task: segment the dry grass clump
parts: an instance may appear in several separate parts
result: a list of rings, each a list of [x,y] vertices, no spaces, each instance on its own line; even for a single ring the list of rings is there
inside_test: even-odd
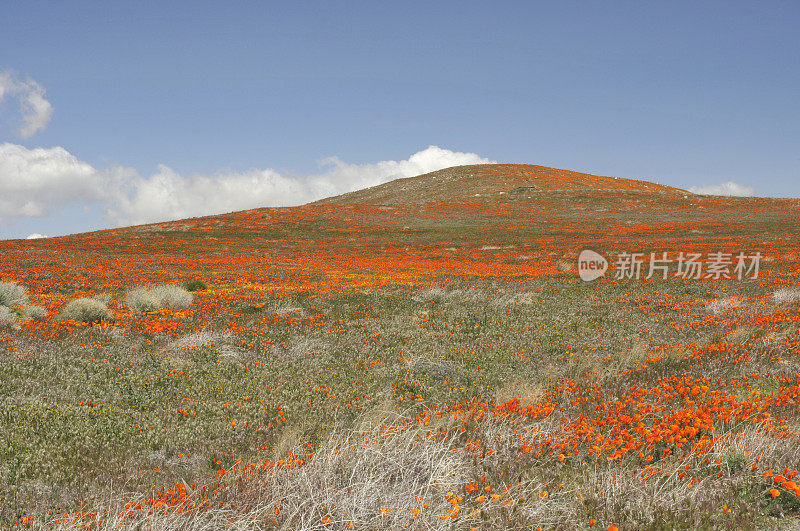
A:
[[[111,318],[113,315],[104,302],[93,298],[83,297],[74,300],[67,304],[61,316],[62,319],[66,320],[90,323],[97,322]]]
[[[24,317],[35,320],[41,320],[47,318],[47,311],[44,307],[35,305],[27,305],[24,309]]]
[[[432,438],[421,429],[387,435],[376,428],[372,432],[334,435],[314,456],[306,466],[294,471],[273,474],[253,494],[253,507],[260,501],[261,510],[269,515],[281,502],[288,515],[281,525],[297,529],[316,526],[326,515],[336,522],[344,524],[352,522],[357,528],[399,528],[404,522],[402,515],[412,515],[412,510],[420,508],[419,498],[431,504],[425,512],[440,514],[448,512],[444,496],[447,492],[456,491],[467,481],[468,463],[463,454],[454,451],[457,442],[446,437]]]
[[[560,260],[556,262],[555,267],[557,271],[562,272],[566,272],[572,270],[573,266],[573,263],[569,261],[565,260]]]
[[[773,293],[773,300],[778,303],[789,302],[800,302],[800,288],[782,288]]]
[[[462,486],[468,479],[470,461],[463,452],[457,452],[458,437],[433,437],[421,428],[393,431],[393,426],[363,431],[336,432],[302,467],[290,469],[278,468],[242,476],[242,480],[220,488],[221,499],[230,494],[242,510],[218,509],[187,515],[168,509],[152,514],[139,514],[131,518],[123,512],[112,511],[103,518],[103,526],[109,529],[273,529],[322,529],[326,528],[383,529],[400,529],[414,520],[425,528],[443,527],[443,522],[435,515],[446,515],[452,508],[445,498],[450,493],[463,491]],[[296,447],[294,455],[304,455],[302,448]],[[67,529],[57,525],[55,529]]]
[[[10,308],[19,306],[23,306],[28,303],[27,288],[14,282],[0,282],[0,306],[2,306]]]
[[[17,320],[17,315],[8,308],[4,306],[0,306],[0,326],[13,325]]]
[[[140,286],[129,292],[126,297],[126,305],[135,313],[140,313],[153,312],[163,309],[175,309],[188,307],[192,304],[193,298],[192,294],[180,287],[172,285],[158,285],[154,286]]]
[[[114,500],[101,512],[103,527],[117,529],[339,529],[454,529],[483,528],[487,529],[551,527],[560,529],[577,528],[593,520],[604,529],[614,522],[624,528],[715,528],[748,529],[764,526],[766,511],[776,518],[794,510],[795,500],[788,495],[776,501],[767,501],[764,492],[773,485],[772,479],[750,470],[753,457],[760,456],[764,467],[779,467],[798,460],[798,447],[790,441],[766,435],[756,427],[723,435],[705,452],[676,456],[659,463],[675,472],[659,474],[644,482],[632,463],[615,465],[576,461],[530,460],[520,453],[520,435],[537,433],[552,436],[558,433],[558,423],[546,421],[517,427],[490,420],[477,426],[498,451],[484,457],[473,457],[459,449],[458,438],[443,434],[435,436],[420,428],[395,431],[392,425],[360,432],[335,433],[303,466],[271,469],[237,475],[236,480],[219,488],[219,507],[199,512],[181,513],[166,505],[154,512],[127,512],[118,508],[144,504],[145,499],[124,497]],[[495,489],[485,491],[475,479],[483,475],[494,480]],[[683,473],[699,478],[694,485],[680,478]],[[197,502],[198,491],[189,491],[189,501]],[[303,456],[303,450],[297,446],[289,456]],[[518,479],[505,484],[502,476],[507,475]],[[730,505],[737,509],[729,515],[722,509]],[[472,479],[474,487],[470,492],[463,487]],[[55,529],[73,528],[56,524]]]
[[[760,470],[774,466],[778,471],[789,463],[797,463],[798,453],[796,442],[764,434],[757,425],[737,433],[721,433],[713,446],[706,453],[690,453],[670,461],[672,473],[660,475],[646,482],[641,481],[638,474],[632,474],[630,470],[598,467],[588,468],[577,480],[584,502],[594,507],[595,513],[613,515],[620,521],[642,528],[665,528],[667,521],[672,525],[680,521],[682,528],[706,529],[723,527],[733,529],[758,528],[764,525],[753,522],[767,512],[782,518],[782,512],[797,503],[793,495],[786,495],[768,505],[765,493],[773,484],[772,479],[750,469],[755,457],[760,457]],[[726,517],[719,509],[731,505],[737,510]],[[681,479],[681,473],[699,478],[694,484]]]
[[[744,301],[736,297],[730,297],[722,299],[718,299],[708,302],[706,306],[707,311],[716,315],[723,313],[731,309],[739,307],[743,305]]]
[[[42,306],[29,305],[28,291],[26,287],[13,282],[0,282],[0,325],[16,323],[17,320],[40,319],[46,318],[47,312]]]
[[[540,383],[527,380],[510,382],[497,389],[495,397],[497,403],[504,403],[514,398],[518,398],[522,406],[535,405],[540,400],[544,393],[544,386]]]

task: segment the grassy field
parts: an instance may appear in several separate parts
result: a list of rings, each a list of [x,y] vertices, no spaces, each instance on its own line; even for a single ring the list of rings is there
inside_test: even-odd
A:
[[[404,206],[336,205],[261,210],[47,240],[0,242],[0,279],[28,286],[30,302],[46,308],[46,318],[0,324],[0,520],[4,526],[170,528],[461,529],[564,529],[781,528],[798,525],[800,449],[800,267],[796,201],[554,192],[520,200]],[[620,252],[761,252],[766,258],[758,279],[579,280],[574,266],[577,253],[587,246],[610,256]],[[187,307],[136,314],[125,294],[141,284],[180,284],[195,278],[206,283]],[[82,296],[102,299],[114,316],[89,324],[61,318],[66,304]]]

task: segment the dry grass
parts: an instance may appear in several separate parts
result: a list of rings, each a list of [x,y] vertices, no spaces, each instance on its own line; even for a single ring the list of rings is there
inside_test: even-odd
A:
[[[220,490],[219,499],[235,501],[235,507],[215,508],[199,512],[182,512],[166,508],[147,514],[130,514],[118,507],[145,502],[145,497],[121,494],[102,504],[97,521],[106,529],[326,529],[332,527],[363,529],[411,528],[416,529],[462,528],[513,529],[540,527],[562,529],[585,527],[579,523],[594,517],[603,529],[614,522],[624,528],[657,529],[673,527],[743,529],[759,528],[768,522],[751,504],[770,488],[770,482],[752,474],[749,465],[753,456],[759,456],[765,467],[800,461],[800,450],[795,442],[766,435],[757,426],[738,432],[721,433],[713,447],[704,453],[675,457],[661,465],[674,471],[643,483],[638,467],[584,462],[557,464],[545,459],[520,463],[520,435],[557,436],[560,425],[552,420],[513,427],[504,422],[487,420],[477,425],[485,440],[494,442],[497,452],[477,459],[462,449],[456,429],[445,419],[434,422],[428,429],[418,426],[404,430],[405,424],[387,423],[384,415],[381,429],[364,429],[365,424],[350,432],[334,432],[324,445],[299,468],[245,471]],[[519,480],[507,483],[496,501],[481,489],[470,496],[462,486],[481,476],[501,479],[504,474]],[[771,506],[772,516],[783,516],[797,508],[788,497],[785,503]],[[679,473],[695,474],[703,478],[693,486],[678,478]],[[298,445],[288,455],[303,456],[303,448]],[[188,502],[198,498],[199,492],[189,489]],[[733,506],[737,512],[728,516],[720,509]],[[708,471],[724,473],[724,480],[717,480]],[[458,519],[447,518],[458,505]],[[47,528],[70,529],[74,527],[55,525]]]
[[[576,528],[596,518],[598,528],[755,528],[798,513],[786,498],[765,499],[766,482],[749,469],[757,455],[764,466],[784,467],[799,462],[797,439],[777,437],[747,425],[717,425],[716,444],[707,454],[691,453],[659,457],[650,465],[664,470],[643,482],[644,463],[632,454],[612,462],[581,451],[561,461],[549,454],[535,455],[523,449],[565,436],[565,422],[595,414],[595,406],[612,407],[623,393],[678,373],[737,379],[756,371],[767,376],[777,365],[761,338],[741,333],[741,348],[752,350],[752,358],[735,366],[710,357],[688,360],[699,334],[686,334],[626,303],[630,287],[553,283],[439,287],[386,293],[355,293],[301,300],[267,301],[239,323],[247,332],[230,333],[220,322],[188,335],[150,337],[146,343],[120,330],[90,330],[67,348],[58,342],[21,347],[19,361],[0,365],[4,381],[15,381],[9,418],[0,433],[20,465],[5,470],[18,490],[12,515],[83,502],[99,511],[103,527],[166,529],[322,529],[327,527],[440,529]],[[155,497],[150,487],[178,483],[219,486],[212,509],[187,515],[163,510],[127,515],[123,504]],[[542,420],[485,416],[481,419],[433,415],[429,423],[419,423],[417,415],[477,399],[495,404],[517,397],[523,407],[553,402],[556,410]],[[299,457],[308,461],[293,470],[268,468],[259,473],[234,471],[233,455],[254,463]],[[736,311],[713,317],[715,334],[737,329],[720,323],[742,318]],[[491,492],[469,492],[464,486],[483,478]],[[759,391],[768,396],[778,384],[765,376]],[[68,460],[75,454],[91,456],[91,468]],[[273,424],[278,404],[286,409],[286,423]],[[96,361],[100,352],[125,371]],[[690,485],[679,474],[700,478],[700,484]],[[189,489],[189,500],[201,500],[202,492]],[[458,519],[441,519],[459,505]],[[215,461],[230,472],[220,480]],[[750,389],[731,389],[742,400]],[[584,405],[586,388],[597,392]],[[356,410],[356,396],[369,398]],[[98,404],[75,406],[88,398]],[[571,379],[581,388],[563,387]]]
[[[186,515],[168,511],[129,519],[124,512],[113,512],[101,518],[105,527],[111,529],[220,529],[224,528],[257,529],[324,529],[323,518],[330,518],[329,526],[351,525],[357,529],[377,529],[398,528],[417,519],[419,525],[432,526],[442,522],[435,515],[447,514],[451,506],[443,500],[446,493],[458,490],[468,477],[469,461],[457,451],[458,444],[454,437],[436,438],[421,429],[390,431],[385,427],[365,432],[333,433],[326,443],[299,469],[245,473],[240,481],[221,495],[234,496],[237,504],[247,510],[215,510],[199,515]],[[110,506],[118,506],[118,501],[135,502],[136,498],[122,496]],[[303,456],[303,448],[296,446],[293,450]]]
[[[103,302],[93,298],[83,297],[69,302],[62,313],[61,318],[66,320],[90,323],[97,322],[113,317],[113,314]]]
[[[0,306],[0,326],[13,325],[17,323],[18,319],[17,315],[13,312],[6,306]]]
[[[161,309],[174,309],[185,308],[191,305],[193,300],[192,294],[180,287],[172,285],[160,285],[156,286],[143,286],[136,288],[128,293],[126,297],[126,305],[135,313],[155,312]]]
[[[27,288],[14,282],[0,282],[0,306],[8,307],[25,306],[28,302],[28,297]]]
[[[796,288],[783,288],[778,290],[773,294],[773,298],[777,303],[790,302],[800,302],[800,289]]]
[[[744,304],[744,301],[736,297],[730,297],[726,298],[713,300],[707,303],[706,307],[707,311],[713,314],[720,314],[729,310],[740,307]]]

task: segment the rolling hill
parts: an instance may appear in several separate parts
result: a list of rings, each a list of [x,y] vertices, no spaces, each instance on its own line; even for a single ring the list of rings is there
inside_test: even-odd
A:
[[[413,177],[397,179],[377,186],[321,200],[311,204],[353,203],[358,204],[417,204],[427,202],[479,201],[488,202],[511,198],[527,197],[540,192],[613,192],[667,196],[686,196],[688,191],[644,181],[595,175],[535,165],[507,164],[485,164],[452,167]]]
[[[0,241],[0,527],[154,529],[534,529],[775,528],[800,514],[800,369],[800,201],[789,199],[706,197],[647,182],[596,176],[537,166],[503,164],[455,167],[292,208],[266,208],[45,239]],[[587,247],[612,260],[621,253],[697,254],[706,267],[717,253],[762,253],[759,278],[677,278],[674,262],[665,277],[625,278],[609,274],[588,284],[578,277],[575,258]],[[160,286],[151,298],[139,285]]]

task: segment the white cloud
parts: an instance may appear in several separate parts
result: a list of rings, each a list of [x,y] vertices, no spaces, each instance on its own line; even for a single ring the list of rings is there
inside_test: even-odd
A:
[[[474,153],[455,152],[434,146],[429,147],[412,155],[408,159],[401,161],[383,161],[373,164],[346,164],[336,157],[327,158],[321,162],[323,167],[329,167],[328,172],[312,177],[313,187],[318,194],[312,200],[378,185],[394,179],[414,176],[458,165],[481,164],[493,162]]]
[[[257,170],[241,173],[219,174],[214,176],[198,175],[183,176],[166,166],[160,165],[157,173],[145,179],[135,175],[123,176],[120,192],[109,198],[106,214],[116,225],[138,224],[250,209],[262,206],[283,206],[303,203],[310,194],[309,188],[300,179],[285,177],[271,169]]]
[[[729,181],[727,182],[715,185],[710,185],[694,186],[689,188],[689,191],[696,194],[705,195],[731,196],[742,197],[752,197],[755,193],[755,188]]]
[[[161,164],[156,173],[145,179],[131,168],[120,167],[98,170],[60,147],[30,149],[9,143],[0,145],[0,218],[46,215],[52,208],[68,203],[82,201],[102,204],[109,221],[118,226],[179,219],[268,206],[287,206],[298,205],[326,197],[380,184],[397,178],[413,176],[456,165],[488,163],[492,162],[473,153],[462,153],[431,146],[400,161],[383,161],[372,164],[347,164],[334,156],[321,162],[321,173],[303,177],[283,175],[272,169],[256,169],[244,172],[185,176]]]
[[[19,145],[4,142],[0,147],[0,220],[7,218],[44,215],[51,209],[80,199],[97,200],[101,198],[103,180],[99,172],[89,164],[79,160],[61,147],[28,149]]]
[[[265,206],[292,206],[384,183],[397,178],[413,176],[456,165],[488,163],[492,161],[472,153],[453,152],[433,145],[401,161],[383,161],[372,164],[348,164],[333,156],[321,162],[322,173],[305,177],[285,176],[272,169],[254,170],[241,173],[224,173],[211,176],[203,175],[182,176],[167,166],[161,165],[157,173],[146,179],[136,178],[128,180],[127,191],[116,197],[106,214],[118,225],[137,224],[250,209]]]
[[[26,237],[28,240],[45,238],[48,237],[38,233],[33,233]]]
[[[45,98],[45,90],[35,81],[29,78],[24,81],[19,80],[11,71],[0,71],[0,104],[2,104],[6,96],[16,99],[19,103],[21,122],[19,129],[19,135],[23,138],[28,138],[46,127],[52,115],[53,107]]]

